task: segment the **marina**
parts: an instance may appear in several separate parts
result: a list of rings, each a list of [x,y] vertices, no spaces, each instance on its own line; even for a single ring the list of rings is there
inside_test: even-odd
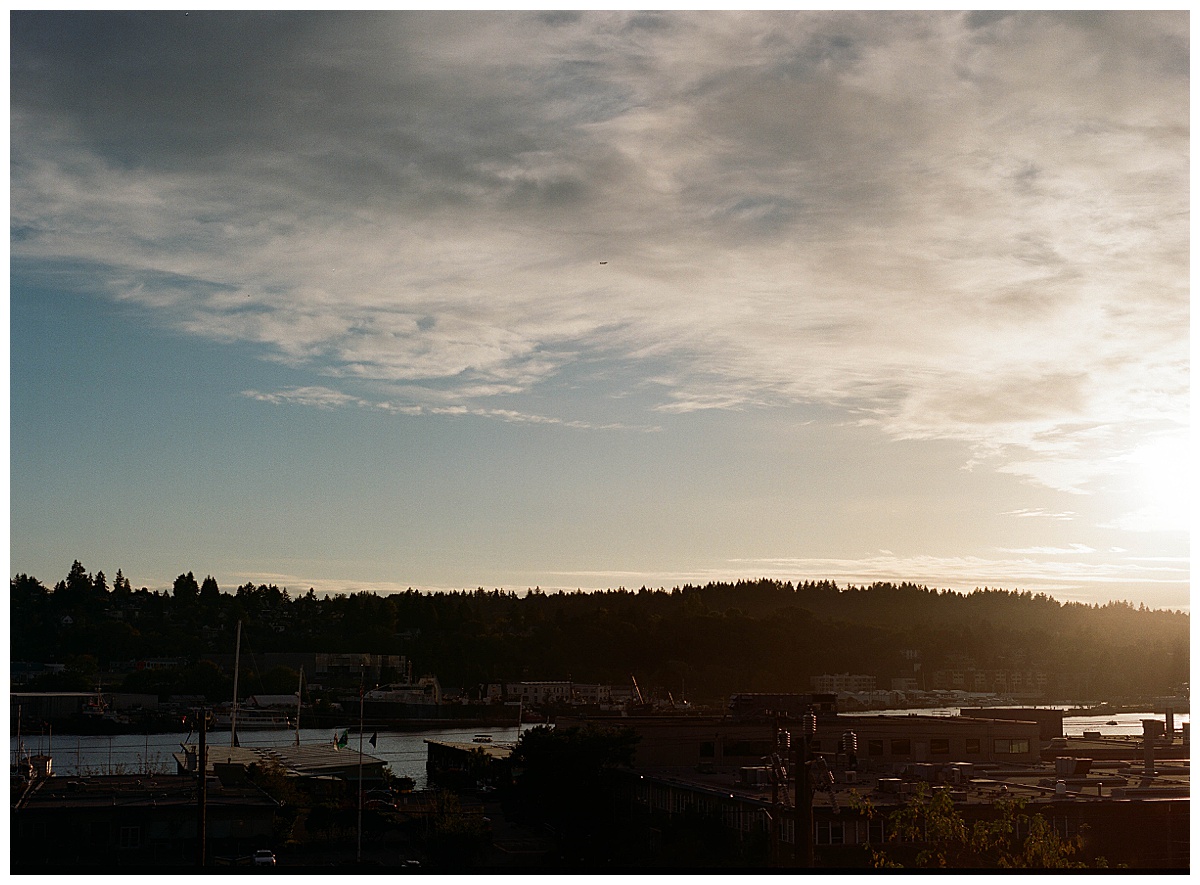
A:
[[[122,735],[95,735],[51,734],[38,732],[20,737],[25,751],[33,755],[46,755],[52,757],[54,773],[60,776],[93,776],[113,774],[173,774],[176,770],[175,754],[181,752],[181,744],[195,742],[195,735],[189,741],[186,734]],[[363,751],[384,761],[394,776],[412,778],[417,790],[427,787],[426,740],[471,743],[479,732],[473,727],[362,733]],[[295,746],[295,730],[277,729],[238,733],[238,744],[244,748],[266,748]],[[335,740],[334,729],[300,728],[300,745],[332,746]],[[518,730],[516,725],[494,728],[490,733],[493,742],[500,744],[517,740]],[[210,733],[209,748],[210,759],[219,761],[221,749],[229,747],[229,740],[218,733]],[[352,731],[347,745],[356,751],[359,746],[359,733]],[[16,759],[17,738],[10,739],[10,759]]]
[[[78,776],[110,774],[173,773],[175,769],[174,755],[188,739],[186,733],[154,734],[81,735],[40,732],[22,735],[21,742],[29,754],[51,756],[56,774]],[[478,727],[464,726],[390,731],[366,729],[362,735],[364,750],[385,761],[394,776],[412,778],[420,789],[426,787],[426,740],[456,743],[482,743]],[[1104,737],[1141,737],[1145,718],[1165,721],[1164,713],[1144,711],[1093,716],[1064,716],[1064,734],[1074,738],[1097,732]],[[265,748],[295,745],[296,731],[284,728],[258,729],[243,733],[240,712],[238,743],[243,747]],[[344,729],[300,728],[299,734],[301,745],[330,745]],[[487,743],[503,744],[516,741],[519,731],[515,725],[493,727],[488,733]],[[904,715],[916,712],[934,716],[958,716],[959,708],[948,707],[917,711],[891,710],[859,715]],[[210,733],[210,751],[215,757],[230,741],[219,732]],[[1189,713],[1175,713],[1176,728],[1190,722]],[[358,733],[352,729],[348,744],[355,750],[358,746]],[[10,738],[10,758],[16,758],[17,737]],[[531,723],[522,726],[520,732],[536,726]]]

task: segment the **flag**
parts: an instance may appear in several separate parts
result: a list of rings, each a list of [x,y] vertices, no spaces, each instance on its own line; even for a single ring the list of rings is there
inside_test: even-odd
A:
[[[377,730],[368,741],[374,749],[377,745]]]
[[[340,749],[347,746],[348,742],[348,728],[339,735],[335,732],[335,741],[334,739],[335,748]]]

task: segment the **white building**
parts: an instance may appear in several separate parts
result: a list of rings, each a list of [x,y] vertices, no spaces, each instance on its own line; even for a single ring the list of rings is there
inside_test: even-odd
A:
[[[842,674],[828,674],[812,677],[811,682],[814,692],[821,693],[850,693],[875,691],[876,685],[876,677],[872,676],[844,673]]]

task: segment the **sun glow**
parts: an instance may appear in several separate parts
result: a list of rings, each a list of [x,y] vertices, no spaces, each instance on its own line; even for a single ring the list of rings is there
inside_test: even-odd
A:
[[[1156,439],[1135,449],[1127,458],[1130,469],[1131,497],[1136,509],[1120,520],[1121,527],[1141,531],[1188,531],[1190,527],[1190,511],[1192,487],[1191,457],[1186,434]]]

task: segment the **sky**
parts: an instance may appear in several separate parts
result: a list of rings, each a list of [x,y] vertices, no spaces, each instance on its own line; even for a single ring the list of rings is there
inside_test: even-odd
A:
[[[58,582],[73,562],[158,590],[189,570],[229,591],[248,581],[307,591],[660,587],[734,579],[905,581],[965,591],[984,586],[1048,593],[1061,600],[1189,608],[1189,21],[1187,13],[624,12],[225,13],[12,13],[10,24],[10,571]]]

